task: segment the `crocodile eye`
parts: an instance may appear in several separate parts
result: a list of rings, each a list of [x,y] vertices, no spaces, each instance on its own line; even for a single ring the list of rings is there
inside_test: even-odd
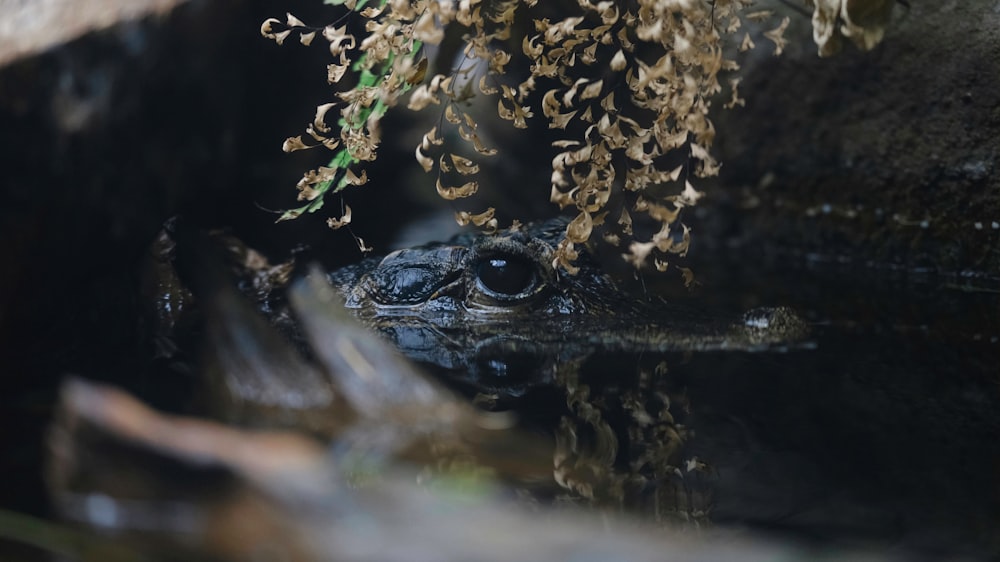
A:
[[[479,284],[488,292],[495,296],[502,297],[514,297],[526,292],[535,284],[536,270],[534,264],[525,259],[511,256],[499,256],[486,259],[479,263],[476,273]]]

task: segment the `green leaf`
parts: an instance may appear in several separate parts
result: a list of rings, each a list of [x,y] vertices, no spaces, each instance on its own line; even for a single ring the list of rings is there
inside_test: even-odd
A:
[[[298,218],[305,210],[307,206],[303,206],[298,208],[286,210],[275,222],[277,223]]]
[[[320,209],[323,205],[326,194],[332,190],[335,193],[347,187],[346,172],[348,167],[359,162],[344,146],[337,151],[327,166],[337,171],[332,179],[318,184],[315,189],[317,193],[315,198],[303,206],[285,211],[276,222],[298,218],[304,213],[312,213]],[[351,69],[358,74],[358,81],[355,88],[374,88],[379,86],[391,72],[396,54],[391,52],[375,72],[366,67],[367,52],[353,63]],[[362,129],[372,115],[383,117],[389,108],[380,98],[371,107],[363,108],[357,113],[353,123],[347,123],[342,116],[337,123],[342,128]],[[421,41],[414,41],[412,50],[403,56],[414,58],[422,47]],[[347,0],[324,0],[326,4],[341,5]],[[358,0],[354,10],[360,10],[369,0]],[[405,92],[413,86],[404,82],[400,88]],[[379,5],[384,6],[387,0],[380,0]]]
[[[325,189],[320,195],[311,201],[305,206],[308,213],[313,213],[323,207],[325,199],[324,200],[323,194],[325,193]]]

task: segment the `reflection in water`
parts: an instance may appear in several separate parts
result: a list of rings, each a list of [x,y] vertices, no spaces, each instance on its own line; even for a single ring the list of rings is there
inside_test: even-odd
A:
[[[497,338],[473,352],[473,362],[461,354],[438,364],[428,355],[411,354],[485,407],[517,410],[525,424],[551,429],[556,437],[556,481],[567,491],[559,498],[617,508],[661,520],[685,519],[754,528],[824,542],[858,541],[927,553],[963,553],[976,556],[1000,550],[996,530],[1000,524],[1000,374],[1000,302],[995,294],[944,292],[925,286],[898,288],[873,285],[860,292],[845,291],[843,283],[816,279],[794,294],[773,295],[788,283],[750,295],[753,299],[793,301],[814,326],[809,345],[773,352],[703,351],[664,353],[642,350],[632,353],[563,345],[555,352],[535,342]],[[733,308],[753,307],[759,300],[737,302]],[[514,359],[504,365],[507,351]]]
[[[316,291],[301,293],[297,312],[311,361],[303,360],[240,299],[207,298],[209,353],[199,414],[245,428],[292,430],[335,443],[327,449],[299,435],[264,445],[259,434],[190,419],[163,419],[126,401],[107,400],[105,409],[82,411],[78,402],[62,426],[63,479],[52,479],[67,515],[100,526],[109,513],[142,513],[138,521],[168,520],[181,505],[198,512],[185,520],[227,521],[207,530],[206,552],[236,558],[252,553],[214,548],[250,547],[232,538],[248,534],[232,522],[243,521],[288,552],[354,554],[334,548],[392,548],[384,533],[407,538],[407,548],[425,548],[455,540],[454,551],[432,551],[440,559],[491,559],[464,541],[471,520],[495,532],[495,559],[543,559],[560,540],[640,559],[665,547],[652,533],[606,535],[591,523],[569,522],[533,506],[559,525],[522,524],[524,504],[592,506],[604,513],[624,512],[663,526],[715,530],[745,528],[819,545],[858,544],[929,556],[966,554],[977,557],[999,552],[1000,497],[1000,408],[998,298],[989,294],[962,294],[917,288],[847,291],[842,281],[828,286],[797,271],[794,280],[737,292],[705,288],[735,301],[715,303],[733,314],[772,302],[790,303],[813,327],[806,345],[725,348],[723,337],[704,347],[655,346],[629,349],[638,337],[614,331],[626,324],[593,325],[576,334],[497,324],[464,339],[460,331],[399,316],[377,331],[437,377],[427,377],[393,357]],[[453,490],[488,489],[478,511],[465,512],[425,488],[412,488],[416,479]],[[529,492],[517,507],[497,503],[495,481]],[[684,341],[681,321],[652,341]],[[747,317],[751,331],[781,316]],[[183,428],[196,431],[190,440],[163,440]],[[767,558],[756,544],[736,551]],[[505,551],[507,540],[534,547]],[[352,524],[367,530],[352,543]],[[478,412],[470,404],[515,415]],[[221,446],[190,450],[213,439]],[[594,336],[601,330],[614,332],[606,341]],[[698,550],[706,560],[725,556]],[[431,492],[431,503],[411,500]],[[420,533],[405,531],[417,519]],[[383,549],[372,559],[392,559]],[[468,398],[460,400],[437,381]],[[707,333],[700,319],[694,331]]]
[[[312,376],[301,379],[330,400],[284,400],[279,411],[264,408],[232,409],[231,404],[269,396],[285,382],[274,376],[286,354],[273,330],[247,318],[248,306],[220,285],[207,309],[215,375],[224,379],[215,392],[229,394],[212,413],[259,426],[287,423],[289,412],[302,412],[309,420],[327,411],[333,450],[301,434],[284,431],[248,431],[210,421],[160,414],[121,391],[73,380],[64,385],[59,415],[51,433],[50,483],[57,506],[65,517],[113,533],[141,553],[164,559],[201,557],[231,559],[270,557],[295,560],[483,560],[586,559],[659,560],[666,554],[712,561],[746,549],[760,560],[785,555],[786,548],[729,537],[711,544],[635,527],[634,521],[600,521],[565,511],[530,511],[505,499],[474,467],[487,468],[487,473],[539,484],[552,475],[553,450],[533,461],[536,439],[491,414],[476,411],[395,356],[375,336],[353,324],[318,274],[292,288],[291,301],[328,381],[325,386]],[[631,480],[613,468],[623,449],[608,412],[589,397],[579,370],[559,371],[559,383],[571,389],[555,438],[556,480],[582,498],[621,502]],[[626,457],[638,473],[659,454],[671,459],[681,440],[664,402],[655,421],[646,413],[635,421],[667,438]],[[654,502],[668,500],[674,513],[681,497],[657,485]],[[418,480],[433,474],[438,486],[414,486],[413,469],[421,469]]]

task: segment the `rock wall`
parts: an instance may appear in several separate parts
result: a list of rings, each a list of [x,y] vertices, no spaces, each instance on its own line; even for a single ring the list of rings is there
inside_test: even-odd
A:
[[[758,52],[745,65],[741,87],[747,107],[717,113],[717,152],[725,164],[719,185],[709,191],[726,221],[715,217],[716,235],[727,239],[729,247],[762,246],[778,255],[883,266],[895,265],[911,271],[965,272],[965,278],[1000,278],[1000,15],[1000,1],[910,2],[910,7],[897,4],[883,43],[869,53],[849,46],[832,58],[818,58],[807,16],[792,16],[788,48],[781,58]]]

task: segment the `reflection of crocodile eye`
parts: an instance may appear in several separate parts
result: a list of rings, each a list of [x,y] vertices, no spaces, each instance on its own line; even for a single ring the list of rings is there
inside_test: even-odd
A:
[[[533,264],[524,259],[513,257],[493,257],[480,262],[476,271],[479,282],[485,289],[499,296],[513,297],[525,292],[532,286],[535,280],[535,268]]]

